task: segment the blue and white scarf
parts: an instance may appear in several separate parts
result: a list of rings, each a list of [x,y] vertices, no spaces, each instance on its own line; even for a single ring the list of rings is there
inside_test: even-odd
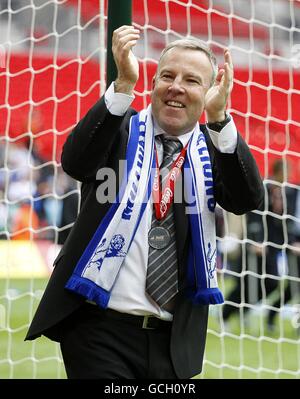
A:
[[[131,118],[129,137],[126,155],[127,164],[119,192],[105,217],[101,222],[78,262],[72,275],[66,284],[66,288],[85,297],[89,300],[96,302],[101,308],[106,308],[109,302],[112,288],[132,242],[152,192],[153,180],[155,168],[154,134],[151,110],[151,106]],[[217,285],[215,216],[215,202],[213,192],[213,180],[211,164],[205,137],[197,124],[188,146],[187,154],[184,165],[184,173],[186,198],[188,205],[186,211],[189,218],[192,239],[190,244],[187,269],[187,277],[188,283],[187,294],[195,303],[204,304],[216,304],[223,303],[223,297]]]

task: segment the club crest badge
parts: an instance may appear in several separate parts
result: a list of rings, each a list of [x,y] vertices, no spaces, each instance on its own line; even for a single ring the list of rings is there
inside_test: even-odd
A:
[[[101,241],[89,263],[87,267],[97,267],[99,271],[100,269],[105,257],[106,258],[121,257],[125,257],[127,253],[122,250],[125,244],[125,238],[120,234],[115,234],[112,238],[108,246],[105,246],[107,240],[105,238]]]

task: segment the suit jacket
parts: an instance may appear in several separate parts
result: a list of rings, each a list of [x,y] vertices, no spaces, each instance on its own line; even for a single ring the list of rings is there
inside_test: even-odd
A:
[[[56,341],[60,339],[62,321],[83,304],[86,298],[66,290],[64,287],[81,255],[110,206],[110,203],[101,204],[96,201],[96,189],[103,181],[96,181],[97,171],[103,167],[112,168],[119,177],[119,160],[125,158],[130,117],[137,112],[131,109],[122,117],[111,115],[107,109],[103,98],[101,98],[74,129],[67,139],[62,152],[62,166],[66,173],[82,182],[81,193],[81,206],[79,215],[61,251],[54,262],[54,269],[25,339],[33,340],[42,334]],[[208,306],[192,304],[184,295],[185,279],[185,270],[190,232],[184,203],[174,203],[176,233],[179,274],[179,293],[176,300],[171,339],[171,356],[178,378],[189,378],[201,372],[206,336],[208,313]],[[236,152],[232,154],[223,154],[215,149],[204,126],[200,126],[206,136],[213,169],[215,198],[222,207],[231,212],[241,214],[258,207],[263,197],[263,187],[255,161],[243,139],[239,135]]]

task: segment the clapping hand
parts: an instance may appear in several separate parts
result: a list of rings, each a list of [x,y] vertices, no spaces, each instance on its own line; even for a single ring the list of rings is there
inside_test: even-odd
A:
[[[211,123],[222,121],[225,119],[225,112],[226,108],[227,100],[232,90],[233,86],[233,65],[231,55],[228,49],[224,49],[224,67],[219,70],[215,80],[214,84],[207,92],[205,96],[205,108],[208,122]]]
[[[139,66],[137,58],[133,55],[132,49],[136,44],[139,38],[139,30],[134,28],[133,26],[124,25],[114,31],[112,41],[112,50],[117,68],[118,72],[117,78],[115,82],[115,92],[121,92],[127,94],[132,94],[134,88],[137,81],[139,77]]]

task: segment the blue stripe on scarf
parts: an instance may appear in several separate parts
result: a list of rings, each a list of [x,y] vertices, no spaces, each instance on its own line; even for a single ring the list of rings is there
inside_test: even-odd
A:
[[[194,187],[195,175],[195,171],[191,161],[190,163],[190,150],[191,146],[189,145],[186,159],[184,165],[184,175],[186,184],[185,186],[189,205],[191,208],[189,214],[189,220],[190,224],[192,241],[189,249],[187,269],[187,277],[188,285],[187,294],[194,303],[207,305],[210,304],[220,304],[224,302],[224,298],[218,287],[210,288],[210,280],[206,277],[208,270],[203,234],[202,218],[199,209],[195,214],[195,207],[197,207],[196,192],[196,187]]]
[[[195,272],[197,275],[197,281],[200,287],[205,287],[209,288],[210,282],[209,278],[207,278],[208,268],[206,254],[206,250],[203,235],[203,231],[202,218],[200,210],[200,206],[198,203],[198,210],[195,215],[195,213],[191,214],[190,222],[193,227],[192,228],[193,233],[192,236],[194,249],[197,256],[197,264],[200,263],[200,268],[195,266]],[[187,158],[188,164],[192,173],[190,173],[192,182],[191,185],[194,186],[194,182],[196,182],[195,171],[194,166],[190,160],[190,146]],[[198,188],[194,187],[194,192],[196,205],[197,207],[197,201],[198,195],[196,191]]]
[[[187,156],[184,164],[185,172],[185,179],[187,190],[189,205],[193,200],[194,204],[189,215],[189,219],[191,230],[192,246],[191,250],[193,254],[188,267],[188,275],[195,277],[191,279],[192,286],[207,287],[207,282],[205,270],[206,266],[203,254],[205,251],[202,244],[202,239],[200,242],[199,237],[201,236],[199,226],[199,214],[197,208],[197,203],[196,196],[192,197],[195,193],[195,188],[193,182],[192,172],[191,165],[189,160],[189,156]],[[190,191],[192,188],[192,194]]]
[[[96,302],[101,307],[106,308],[108,304],[110,296],[110,292],[106,290],[87,278],[81,277],[91,257],[102,238],[110,222],[120,205],[120,199],[122,198],[128,182],[128,178],[132,168],[137,150],[139,134],[139,128],[140,124],[145,124],[145,122],[139,122],[139,114],[135,114],[131,119],[130,136],[126,152],[127,168],[127,174],[125,167],[124,174],[120,188],[115,200],[104,217],[78,262],[72,275],[66,284],[65,288],[80,294],[84,296],[88,299]],[[145,210],[148,201],[144,201],[136,228]],[[147,193],[151,192],[152,186],[152,180],[150,177],[149,181]],[[154,164],[154,156],[153,158],[153,166]]]
[[[151,156],[152,162],[150,162],[148,170],[148,174],[149,178],[147,189],[144,196],[143,200],[139,217],[138,217],[136,225],[132,235],[130,243],[128,249],[128,251],[130,247],[135,235],[136,231],[138,228],[141,219],[147,206],[149,198],[152,193],[152,189],[153,185],[155,168],[156,166],[156,162],[154,154],[154,142],[155,136],[153,130],[152,139],[151,152]],[[146,120],[145,122],[139,123],[142,124],[146,124]]]

